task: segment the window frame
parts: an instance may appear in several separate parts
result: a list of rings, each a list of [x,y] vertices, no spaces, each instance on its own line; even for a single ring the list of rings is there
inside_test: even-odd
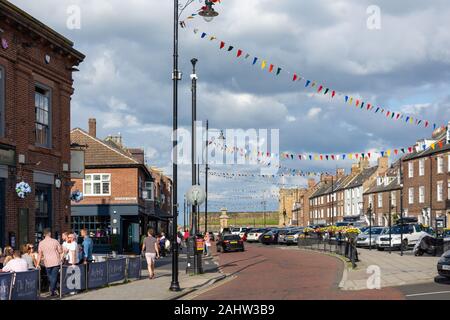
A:
[[[378,208],[382,208],[383,206],[383,195],[382,193],[378,193],[377,196],[377,206]]]
[[[411,186],[408,190],[408,204],[414,204],[414,188],[412,187]]]
[[[421,204],[425,203],[425,187],[423,186],[419,186],[419,203]]]
[[[439,181],[437,182],[436,195],[436,200],[437,202],[441,202],[444,201],[444,186],[443,181]]]
[[[412,161],[408,162],[408,178],[414,178],[414,163],[415,162]]]
[[[85,174],[85,178],[83,180],[83,194],[84,196],[95,197],[100,197],[111,196],[112,194],[112,184],[111,177],[112,177],[111,173],[88,173],[90,174]],[[94,181],[96,181],[92,178],[97,175],[101,176],[100,177],[100,180],[96,183],[100,183],[100,194],[95,194],[94,191]],[[91,184],[91,193],[87,193],[86,190],[86,184],[87,179],[86,178],[87,176],[91,176],[91,180],[87,182]],[[105,183],[109,183],[109,194],[103,193],[103,184]],[[109,176],[109,177],[108,181],[103,181],[103,176]]]
[[[425,158],[421,158],[420,160],[419,158],[419,176],[424,176],[425,174]]]
[[[52,134],[53,129],[52,126],[52,119],[53,101],[52,97],[53,95],[52,88],[49,87],[39,82],[35,82],[34,87],[34,91],[33,102],[35,111],[34,114],[34,135],[35,145],[44,148],[52,149],[52,141],[53,143]],[[48,132],[47,141],[45,144],[41,144],[37,139],[37,131],[36,127],[38,124],[45,125],[45,124],[37,122],[37,118],[36,93],[36,88],[46,91],[46,95],[48,96],[48,125],[47,123],[48,128]]]
[[[443,157],[439,156],[436,158],[437,166],[437,174],[443,174],[444,172],[444,161]]]

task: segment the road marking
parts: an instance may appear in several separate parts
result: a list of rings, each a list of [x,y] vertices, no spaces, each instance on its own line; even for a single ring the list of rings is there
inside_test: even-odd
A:
[[[441,294],[450,293],[450,291],[437,291],[439,292],[435,292],[421,293],[405,295],[407,297],[421,296],[428,295],[434,295]]]

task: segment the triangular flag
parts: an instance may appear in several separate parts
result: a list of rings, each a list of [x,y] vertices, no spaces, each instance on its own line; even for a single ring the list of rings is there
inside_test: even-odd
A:
[[[297,74],[294,73],[293,77],[293,81],[296,81],[298,78]]]
[[[225,45],[225,44],[222,40],[220,43],[220,49],[223,49]]]
[[[276,75],[279,75],[282,69],[279,67],[278,67]]]
[[[332,97],[333,99],[336,93],[335,91],[332,91]]]
[[[245,56],[245,59],[248,59],[250,56],[251,55],[247,53]]]
[[[322,91],[323,87],[324,86],[320,85],[317,92],[320,93]]]
[[[307,80],[305,86],[306,87],[308,87],[311,82],[310,80]]]
[[[329,92],[329,88],[326,88],[325,92],[324,90],[324,95],[325,95]]]
[[[253,61],[253,65],[255,65],[258,59],[256,56]]]
[[[201,34],[201,38],[204,38],[207,34],[204,32]]]
[[[274,66],[273,64],[270,64],[269,70],[270,74],[273,70]]]
[[[238,49],[237,53],[237,57],[240,57],[242,54],[242,50],[240,49]]]
[[[261,64],[261,69],[264,69],[266,66],[266,62],[264,59]]]
[[[228,51],[228,52],[232,51],[234,47],[233,46],[229,46]]]

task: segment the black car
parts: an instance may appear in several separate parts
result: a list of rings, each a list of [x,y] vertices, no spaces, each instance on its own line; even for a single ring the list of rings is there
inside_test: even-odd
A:
[[[226,234],[221,237],[217,242],[216,247],[217,245],[217,252],[224,252],[240,251],[244,252],[244,242],[240,237],[239,235]]]
[[[439,275],[450,279],[450,251],[446,251],[441,257],[439,261],[438,262],[437,267]]]
[[[278,230],[271,230],[261,235],[260,240],[261,243],[266,245],[273,244],[278,244],[278,240],[279,232]]]

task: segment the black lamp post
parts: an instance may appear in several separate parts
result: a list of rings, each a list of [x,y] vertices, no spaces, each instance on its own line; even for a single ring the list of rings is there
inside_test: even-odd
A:
[[[369,204],[369,207],[367,212],[369,219],[369,250],[371,250],[372,246],[372,204]]]
[[[172,231],[173,235],[172,244],[172,278],[170,288],[171,291],[180,291],[180,288],[178,278],[178,246],[177,242],[178,220],[177,178],[178,169],[177,166],[177,154],[176,150],[178,142],[177,136],[178,124],[178,83],[181,79],[181,73],[178,69],[178,37],[179,19],[182,12],[195,0],[189,0],[183,5],[179,6],[179,0],[174,0],[173,43],[173,70],[172,74],[173,86],[173,141],[172,159],[173,163],[172,169],[173,181],[172,208]],[[215,4],[208,0],[205,0],[206,7],[203,8],[199,14],[205,18],[205,20],[210,21],[219,14],[211,7]]]
[[[191,76],[192,82],[192,116],[191,131],[192,129],[191,136],[191,144],[192,180],[192,184],[193,186],[197,185],[197,175],[196,170],[197,172],[196,157],[196,119],[196,85],[197,81],[196,68],[196,63],[199,61],[194,57],[191,62],[193,68]],[[194,215],[195,219],[194,223],[195,227],[192,235],[196,236],[199,231],[198,226],[198,206],[194,205],[192,207],[193,217]]]

